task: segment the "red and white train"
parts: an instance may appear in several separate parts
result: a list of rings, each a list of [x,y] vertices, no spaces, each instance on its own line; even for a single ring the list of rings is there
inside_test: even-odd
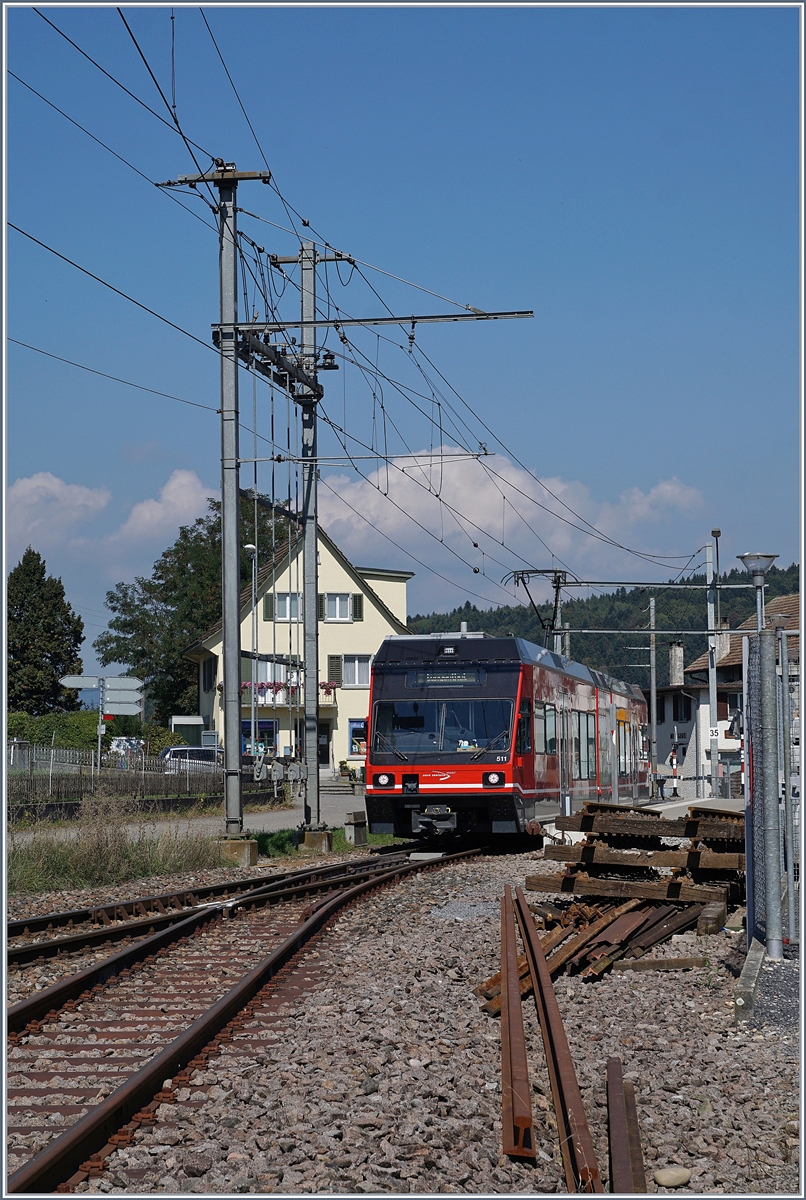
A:
[[[571,812],[590,799],[633,804],[650,796],[646,703],[640,690],[517,637],[491,637],[481,634],[396,635],[385,639],[373,663],[367,736],[366,805],[370,832],[407,836],[449,833],[509,834],[527,832],[528,823],[559,811]]]

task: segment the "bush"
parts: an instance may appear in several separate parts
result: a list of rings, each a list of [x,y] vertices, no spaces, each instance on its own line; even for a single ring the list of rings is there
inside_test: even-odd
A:
[[[85,709],[80,711],[67,713],[52,713],[37,717],[23,712],[9,713],[7,719],[8,737],[27,741],[35,745],[46,746],[54,745],[58,748],[95,749],[97,744],[98,710]],[[147,742],[147,753],[157,756],[165,747],[185,744],[183,738],[169,729],[150,722],[142,726],[139,717],[119,717],[105,724],[105,731],[102,738],[102,749],[108,749],[112,738],[119,736],[135,736]]]

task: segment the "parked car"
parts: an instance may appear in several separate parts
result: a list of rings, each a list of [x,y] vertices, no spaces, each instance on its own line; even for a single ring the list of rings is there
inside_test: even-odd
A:
[[[164,749],[159,756],[164,768],[165,773],[176,774],[186,771],[194,773],[214,772],[223,767],[223,751],[214,747],[175,746]]]

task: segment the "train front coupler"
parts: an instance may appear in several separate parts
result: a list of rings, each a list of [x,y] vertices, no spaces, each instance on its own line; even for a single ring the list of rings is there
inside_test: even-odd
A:
[[[412,810],[412,833],[428,837],[455,833],[457,829],[457,814],[445,805],[428,805],[423,812]]]

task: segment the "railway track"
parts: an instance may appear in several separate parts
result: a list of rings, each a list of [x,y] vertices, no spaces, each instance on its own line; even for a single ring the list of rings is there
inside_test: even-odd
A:
[[[79,1182],[102,1172],[106,1156],[131,1141],[137,1128],[151,1123],[160,1104],[175,1098],[175,1091],[248,1021],[270,1021],[273,980],[344,907],[371,891],[417,871],[436,868],[480,852],[477,848],[428,862],[412,862],[386,858],[341,865],[341,874],[328,868],[309,871],[306,879],[274,878],[233,898],[199,905],[169,925],[97,964],[13,1006],[8,1013],[8,1130],[16,1166],[7,1183],[9,1193],[72,1190]],[[305,988],[304,973],[296,985]]]
[[[21,965],[145,935],[150,929],[155,931],[183,919],[202,906],[238,898],[255,890],[270,887],[277,889],[330,879],[362,870],[365,865],[401,861],[409,851],[404,847],[389,853],[325,866],[320,865],[242,880],[210,885],[194,890],[181,890],[99,906],[13,920],[7,923],[8,966]],[[68,930],[54,938],[54,931]]]

